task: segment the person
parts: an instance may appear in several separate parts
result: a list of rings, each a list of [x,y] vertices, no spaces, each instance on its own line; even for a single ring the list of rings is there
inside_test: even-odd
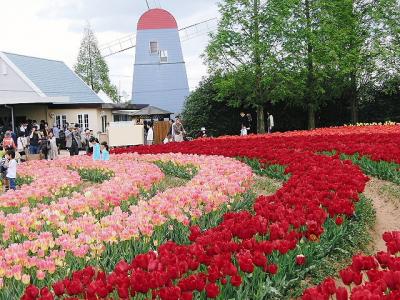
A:
[[[253,121],[252,117],[250,113],[247,113],[246,115],[248,123],[248,127],[247,128],[248,134],[252,133],[253,131],[252,121]]]
[[[93,160],[101,160],[101,148],[99,143],[97,139],[93,137],[91,137],[90,142],[91,146],[92,144],[93,152]]]
[[[184,134],[186,134],[186,132],[180,120],[180,118],[176,118],[176,120],[172,127],[173,127],[172,129],[174,133],[174,141],[177,142],[183,142],[184,138]]]
[[[272,132],[274,125],[274,120],[273,115],[268,112],[267,113],[267,121],[268,129],[268,133],[272,133]]]
[[[49,142],[50,150],[49,148],[48,158],[49,160],[53,160],[57,158],[58,157],[58,153],[57,140],[53,132],[50,132],[48,138],[49,138]]]
[[[204,127],[201,128],[200,136],[198,137],[202,138],[206,138],[207,137],[206,128]]]
[[[147,137],[149,126],[148,128],[148,123],[145,119],[143,123],[144,129],[144,143],[147,144]]]
[[[242,123],[242,128],[240,134],[242,136],[246,136],[247,134],[247,129],[245,125],[243,124]]]
[[[7,166],[7,170],[6,177],[9,182],[9,188],[15,190],[16,188],[16,178],[17,166],[17,162],[15,159],[15,151],[13,150],[8,150],[6,156],[6,157],[8,161]]]
[[[173,138],[171,134],[168,134],[163,141],[164,145],[165,144],[172,142],[173,142]]]
[[[40,132],[38,131],[36,126],[34,126],[33,125],[32,130],[29,140],[29,153],[32,154],[38,154],[39,152],[39,143],[41,136],[40,137]]]
[[[90,143],[90,139],[93,137],[90,130],[88,129],[86,129],[82,138],[83,143],[84,143],[86,154],[89,155],[93,153],[93,149]]]
[[[6,131],[5,135],[2,142],[3,147],[3,151],[6,151],[10,149],[16,149],[16,147],[13,137],[12,139],[11,131],[7,130],[9,131]]]
[[[81,147],[81,140],[76,128],[71,128],[66,132],[65,137],[66,135],[66,146],[69,150],[71,156],[77,155],[79,154],[79,150]]]
[[[58,148],[60,144],[60,129],[58,125],[56,124],[54,124],[52,130],[53,135],[55,138],[56,140],[56,144]]]
[[[107,143],[108,142],[102,142],[100,147],[101,151],[101,159],[102,161],[106,161],[110,160],[109,147]]]
[[[169,130],[167,136],[170,135],[173,139],[174,137],[174,133],[173,129],[174,121],[175,120],[171,119],[169,121]]]
[[[246,132],[247,132],[247,128],[249,128],[249,121],[245,113],[242,111],[240,114],[241,130],[242,130],[244,126],[246,128]]]
[[[154,135],[153,128],[153,124],[151,121],[148,125],[147,137],[146,144],[148,145],[152,145],[153,143]]]
[[[25,136],[25,132],[27,128],[25,123],[21,123],[19,129],[19,133],[23,133]]]
[[[23,132],[21,131],[17,140],[17,150],[20,156],[20,158],[21,160],[23,156],[26,155],[25,148],[26,150],[27,144],[27,138],[25,136],[25,132]]]
[[[43,120],[41,120],[39,125],[39,129],[40,131],[44,131],[46,129],[45,126],[45,121]]]

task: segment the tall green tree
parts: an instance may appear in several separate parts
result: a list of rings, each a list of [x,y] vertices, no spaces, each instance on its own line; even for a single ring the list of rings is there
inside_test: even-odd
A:
[[[186,129],[190,136],[194,136],[198,133],[202,127],[205,127],[209,136],[217,136],[230,134],[233,135],[238,135],[240,128],[240,108],[236,108],[226,105],[228,101],[227,99],[220,99],[220,101],[213,100],[218,96],[218,91],[214,83],[219,79],[215,77],[209,77],[203,79],[196,90],[192,92],[186,100],[182,114]]]
[[[400,2],[393,0],[372,1],[368,0],[343,0],[339,1],[332,1],[331,5],[335,8],[331,16],[332,22],[336,27],[332,36],[338,45],[337,51],[340,57],[337,76],[340,80],[343,90],[344,97],[348,99],[351,115],[351,119],[352,123],[358,123],[358,108],[361,101],[366,100],[367,92],[370,91],[372,86],[376,89],[380,89],[384,84],[384,82],[399,75],[400,67],[400,62],[398,53],[400,53]]]
[[[257,132],[261,133],[265,132],[264,106],[273,100],[271,93],[278,81],[273,71],[276,60],[274,54],[269,26],[265,26],[268,9],[268,2],[257,0],[225,0],[218,5],[221,16],[217,32],[211,35],[211,40],[205,52],[206,61],[212,74],[218,74],[219,78],[216,84],[218,88],[220,98],[230,98],[229,104],[235,107],[247,107],[254,108],[257,113]]]
[[[84,36],[82,40],[77,60],[77,62],[74,67],[76,73],[97,93],[102,90],[115,102],[120,102],[117,87],[111,83],[109,76],[109,69],[107,64],[100,52],[98,45],[98,41],[89,23],[88,23],[84,30]]]

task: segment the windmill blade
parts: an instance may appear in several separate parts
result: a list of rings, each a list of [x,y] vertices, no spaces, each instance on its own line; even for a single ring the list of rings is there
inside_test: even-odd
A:
[[[184,42],[190,40],[199,36],[207,34],[216,30],[218,26],[218,18],[212,18],[207,20],[184,27],[179,30],[181,41]],[[136,47],[136,34],[131,34],[121,38],[100,46],[100,51],[103,57],[108,57],[125,51]]]
[[[119,39],[100,46],[99,48],[101,53],[103,57],[107,57],[127,50],[135,47],[136,39],[136,35],[134,34],[130,34]]]

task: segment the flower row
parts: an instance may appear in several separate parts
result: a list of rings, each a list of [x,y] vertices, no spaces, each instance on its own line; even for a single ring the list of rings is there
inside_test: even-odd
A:
[[[335,157],[325,157],[312,153],[324,150],[337,150],[347,153],[363,148],[363,154],[377,155],[376,148],[364,147],[368,141],[377,144],[381,142],[387,146],[391,143],[386,136],[399,140],[399,132],[391,127],[374,128],[370,127],[374,135],[369,134],[365,129],[331,129],[304,133],[280,134],[269,136],[252,136],[244,138],[234,138],[204,139],[187,143],[122,149],[115,152],[162,153],[178,152],[192,154],[221,155],[233,157],[257,158],[263,162],[287,166],[286,172],[291,173],[291,177],[281,190],[271,196],[258,198],[254,205],[254,214],[245,211],[226,214],[219,225],[203,232],[197,227],[191,227],[190,245],[179,245],[169,242],[160,246],[156,252],[150,252],[135,257],[131,263],[120,261],[110,275],[90,267],[75,273],[70,277],[56,283],[51,290],[44,290],[52,295],[67,295],[90,299],[104,298],[116,292],[122,300],[137,294],[151,295],[163,299],[192,299],[196,293],[205,293],[208,298],[215,298],[224,293],[224,287],[228,282],[230,286],[241,286],[243,276],[247,273],[261,273],[274,274],[280,269],[270,260],[273,256],[286,254],[297,247],[300,240],[318,241],[324,230],[323,226],[328,217],[335,217],[339,227],[345,217],[354,214],[354,202],[358,201],[358,194],[362,192],[368,179],[358,168],[347,161],[342,162]],[[25,299],[33,299],[40,294],[33,286],[26,290]],[[298,265],[304,265],[306,258],[300,255],[295,258]],[[390,146],[385,156],[390,160]]]
[[[395,232],[387,232],[383,234],[383,238],[386,243],[387,248],[387,252],[380,251],[374,256],[357,255],[353,257],[352,264],[348,267],[340,271],[340,276],[344,285],[348,286],[347,288],[338,286],[334,279],[330,278],[325,279],[323,283],[314,288],[307,289],[304,293],[302,298],[303,300],[322,299],[327,299],[332,296],[336,296],[337,300],[346,300],[351,298],[353,300],[376,299],[400,299],[400,231]],[[349,289],[350,285],[354,288]]]
[[[4,227],[3,240],[23,240],[23,242],[13,243],[0,250],[0,277],[12,278],[26,282],[29,281],[27,270],[35,269],[37,279],[44,279],[47,273],[54,273],[57,268],[65,267],[67,253],[72,253],[75,257],[88,259],[98,257],[103,253],[106,245],[135,239],[141,236],[151,236],[156,227],[171,219],[175,219],[186,224],[192,219],[215,210],[225,203],[229,203],[236,194],[245,192],[251,183],[252,173],[249,167],[233,159],[219,157],[209,158],[199,156],[177,155],[160,155],[145,156],[131,155],[113,156],[109,162],[99,165],[88,158],[73,158],[44,163],[46,168],[92,168],[101,167],[113,171],[115,176],[99,185],[90,186],[81,193],[74,193],[69,197],[64,197],[47,204],[38,204],[36,208],[22,207],[20,213],[0,215],[0,224]],[[155,183],[163,178],[163,173],[152,162],[161,160],[172,161],[181,164],[190,164],[199,168],[197,175],[185,186],[171,189],[157,195],[150,199],[131,203],[123,210],[121,205],[132,197],[138,197],[141,189],[147,190]]]

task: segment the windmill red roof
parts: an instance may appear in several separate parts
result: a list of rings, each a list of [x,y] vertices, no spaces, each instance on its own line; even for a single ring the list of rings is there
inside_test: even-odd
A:
[[[143,14],[139,20],[137,27],[137,30],[162,29],[173,29],[178,28],[177,23],[173,15],[167,11],[163,9],[155,8],[157,9],[152,9]]]

